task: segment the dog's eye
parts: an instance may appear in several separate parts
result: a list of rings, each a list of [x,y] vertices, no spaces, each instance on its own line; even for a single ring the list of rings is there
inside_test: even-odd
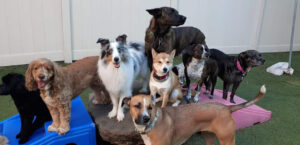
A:
[[[141,107],[140,103],[133,106],[136,107],[134,108],[140,109]]]
[[[160,64],[163,62],[159,61]]]
[[[152,110],[152,107],[150,106],[149,105],[148,110]]]
[[[171,62],[167,61],[167,65],[168,64]]]
[[[35,67],[34,70],[37,70],[39,68]]]

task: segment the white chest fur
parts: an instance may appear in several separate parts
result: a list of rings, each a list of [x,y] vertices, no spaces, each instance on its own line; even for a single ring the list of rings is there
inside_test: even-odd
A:
[[[150,138],[146,135],[141,135],[142,138],[145,145],[151,145],[151,142]]]
[[[163,95],[162,92],[166,92],[164,90],[168,89],[166,90],[170,89],[171,83],[171,81],[170,76],[168,79],[162,82],[155,81],[152,77],[152,80],[151,80],[149,85],[151,89],[152,90],[153,90],[158,93],[158,94]]]
[[[205,65],[205,61],[204,60],[200,60],[193,58],[192,59],[192,60],[189,65],[187,69],[188,75],[189,76],[191,80],[196,80],[197,82],[200,78],[203,72],[203,69]],[[184,78],[185,80],[184,70],[184,66],[182,62],[181,64],[177,65],[178,70],[179,74],[179,78],[182,79]]]

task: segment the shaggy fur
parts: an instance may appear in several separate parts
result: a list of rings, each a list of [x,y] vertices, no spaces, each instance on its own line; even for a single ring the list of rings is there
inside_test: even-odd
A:
[[[20,115],[21,123],[21,127],[20,131],[16,136],[16,138],[20,138],[19,143],[20,144],[26,143],[35,130],[43,126],[43,124],[47,121],[51,120],[51,117],[49,112],[45,104],[42,100],[40,96],[40,92],[38,91],[28,91],[25,87],[25,78],[23,75],[15,73],[10,73],[1,78],[3,83],[3,84],[0,85],[0,95],[11,95],[11,96]]]
[[[8,139],[4,136],[0,136],[0,145],[9,145],[9,143]]]
[[[144,54],[144,49],[143,45],[135,43],[126,44],[126,35],[120,35],[116,40],[116,42],[109,42],[109,40],[99,38],[97,43],[101,43],[101,49],[100,56],[98,64],[98,73],[109,93],[113,104],[113,108],[111,112],[109,112],[108,117],[111,118],[117,116],[117,121],[123,121],[124,115],[122,105],[122,101],[124,97],[132,96],[132,85],[138,74],[144,82],[141,92],[146,92],[148,87],[148,76],[149,70],[147,66],[146,56]]]
[[[97,63],[98,57],[94,56],[92,57],[87,57],[77,61],[70,65],[63,67],[58,66],[57,64],[49,60],[44,58],[36,60],[31,62],[27,70],[26,75],[26,87],[31,91],[35,90],[40,89],[41,95],[43,100],[46,104],[51,114],[53,121],[53,123],[48,127],[48,131],[55,131],[60,134],[64,134],[68,132],[70,128],[70,122],[71,100],[77,96],[87,88],[90,87],[93,91],[95,95],[93,102],[96,103],[102,102],[103,103],[108,103],[109,101],[108,94],[103,85],[97,74]]]

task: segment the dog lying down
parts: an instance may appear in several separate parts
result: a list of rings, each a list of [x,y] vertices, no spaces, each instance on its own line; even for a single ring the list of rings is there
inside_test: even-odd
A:
[[[207,145],[215,145],[215,137],[218,138],[221,145],[235,145],[235,132],[236,124],[231,114],[236,111],[254,104],[261,99],[262,99],[266,91],[265,86],[262,86],[257,96],[250,101],[237,105],[228,106],[214,102],[205,102],[182,105],[175,107],[166,107],[162,108],[154,106],[156,105],[154,96],[140,94],[132,97],[133,98],[124,98],[124,104],[130,105],[130,113],[134,123],[136,130],[140,133],[143,140],[146,145],[178,145],[182,144],[196,132],[203,131],[202,135]]]
[[[11,96],[20,115],[21,123],[21,127],[20,131],[15,138],[19,138],[19,144],[22,144],[27,142],[36,129],[42,127],[45,122],[51,120],[51,117],[49,112],[45,104],[41,98],[40,96],[40,92],[38,91],[28,91],[25,87],[25,78],[23,75],[15,73],[10,73],[1,78],[2,79],[3,84],[0,85],[0,95],[11,95]]]

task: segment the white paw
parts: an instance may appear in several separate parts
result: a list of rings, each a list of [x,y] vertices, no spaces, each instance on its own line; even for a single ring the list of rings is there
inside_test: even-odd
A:
[[[99,104],[99,102],[95,99],[93,99],[92,102],[94,104]]]
[[[124,118],[124,113],[122,112],[123,113],[118,113],[117,118],[117,119],[119,122],[123,120]]]
[[[186,97],[187,100],[191,99],[191,94],[188,94]]]
[[[51,125],[49,126],[48,127],[48,131],[51,132],[57,132],[58,130],[58,128],[56,128]]]
[[[179,105],[180,103],[180,101],[177,101],[171,105],[174,107],[175,107]]]
[[[59,135],[63,135],[67,133],[69,130],[69,129],[62,128],[58,128],[58,133]]]
[[[207,90],[203,93],[205,94],[209,94],[209,92],[211,91]]]
[[[115,117],[117,114],[118,113],[114,110],[113,110],[109,112],[108,117],[111,118]]]
[[[198,102],[200,97],[200,93],[197,93],[194,98],[194,100],[193,98],[194,102]]]
[[[212,99],[215,97],[212,95],[210,95],[209,98]]]

